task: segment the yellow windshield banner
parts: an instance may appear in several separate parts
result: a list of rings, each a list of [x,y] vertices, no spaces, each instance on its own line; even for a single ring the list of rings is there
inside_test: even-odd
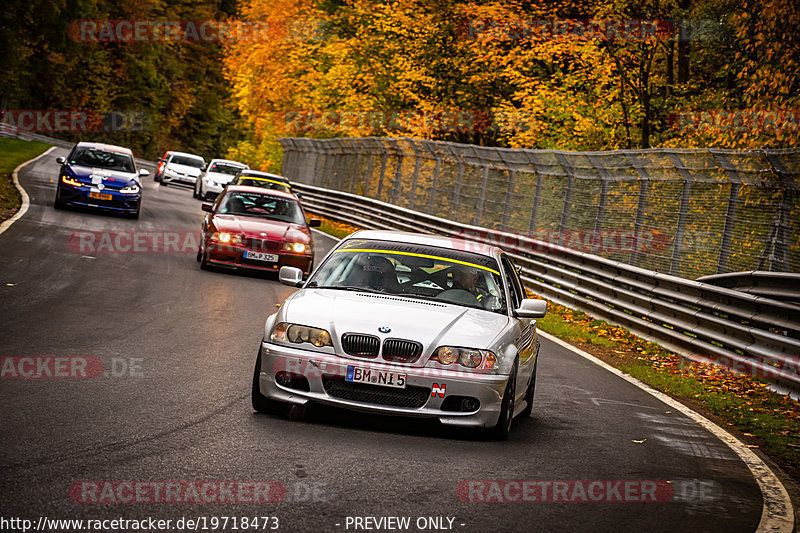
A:
[[[250,176],[244,176],[240,179],[245,180],[253,180],[264,181],[284,186],[288,188],[292,188],[290,187],[292,186],[285,182],[270,179]]]
[[[488,267],[483,266],[468,262],[431,255],[408,252],[389,250],[355,248],[342,248],[334,251],[334,253],[348,252],[381,253],[379,254],[400,255],[418,257],[422,258],[438,260],[445,262],[463,265],[491,272],[499,276],[499,272]]]

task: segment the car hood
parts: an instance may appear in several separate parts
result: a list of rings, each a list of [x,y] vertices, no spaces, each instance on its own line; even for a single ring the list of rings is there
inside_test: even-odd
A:
[[[82,183],[93,184],[102,183],[105,185],[116,187],[123,187],[131,184],[134,182],[138,183],[138,175],[135,173],[131,173],[113,170],[74,165],[69,165],[69,171]]]
[[[166,168],[172,171],[182,173],[189,176],[196,177],[200,175],[201,169],[192,166],[170,163]]]
[[[450,345],[482,349],[488,349],[492,342],[509,322],[509,318],[502,314],[440,302],[412,299],[386,294],[310,288],[299,291],[290,297],[283,305],[278,320],[327,329],[334,339],[335,346],[339,347],[344,333],[361,333],[386,338],[408,339],[422,343],[424,352],[414,366],[423,366],[437,346]],[[377,330],[382,327],[387,327],[391,330],[384,335]]]
[[[218,214],[213,217],[212,224],[217,230],[235,234],[243,234],[255,237],[268,237],[272,239],[296,242],[310,242],[310,232],[305,226],[281,221],[224,214]]]

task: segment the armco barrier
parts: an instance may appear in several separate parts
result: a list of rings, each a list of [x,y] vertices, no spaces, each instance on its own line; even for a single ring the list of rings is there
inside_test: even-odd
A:
[[[293,188],[301,193],[307,210],[333,220],[368,229],[388,229],[440,234],[500,246],[514,258],[529,289],[541,296],[625,327],[637,334],[693,359],[709,360],[798,389],[800,383],[800,306],[643,269],[582,252],[578,252],[526,237],[462,224],[387,203],[351,194],[294,182]]]

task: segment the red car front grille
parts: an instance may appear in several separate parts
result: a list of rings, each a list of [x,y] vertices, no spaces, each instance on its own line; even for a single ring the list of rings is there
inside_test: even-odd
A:
[[[282,242],[268,239],[246,238],[245,245],[247,249],[255,251],[274,253],[280,252],[282,247]]]

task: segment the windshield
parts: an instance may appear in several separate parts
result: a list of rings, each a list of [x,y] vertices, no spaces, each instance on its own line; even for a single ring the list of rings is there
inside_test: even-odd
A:
[[[202,168],[204,165],[204,161],[201,159],[183,156],[174,156],[170,162],[174,164],[188,166],[196,168]]]
[[[217,214],[228,214],[269,219],[298,224],[305,224],[305,216],[296,200],[257,193],[228,191],[220,202],[217,210]]]
[[[224,163],[214,163],[208,168],[209,172],[213,172],[227,174],[235,176],[241,171],[243,167]]]
[[[274,190],[277,190],[285,192],[291,192],[290,187],[283,183],[273,180],[243,176],[236,179],[236,185],[240,185],[251,186]]]
[[[435,247],[351,239],[333,252],[311,279],[307,286],[333,289],[374,291],[439,301],[506,314],[505,298],[499,268],[494,258],[461,251]]]
[[[92,148],[76,148],[71,155],[70,164],[133,173],[135,169],[133,161],[130,155],[122,153],[108,151]]]

